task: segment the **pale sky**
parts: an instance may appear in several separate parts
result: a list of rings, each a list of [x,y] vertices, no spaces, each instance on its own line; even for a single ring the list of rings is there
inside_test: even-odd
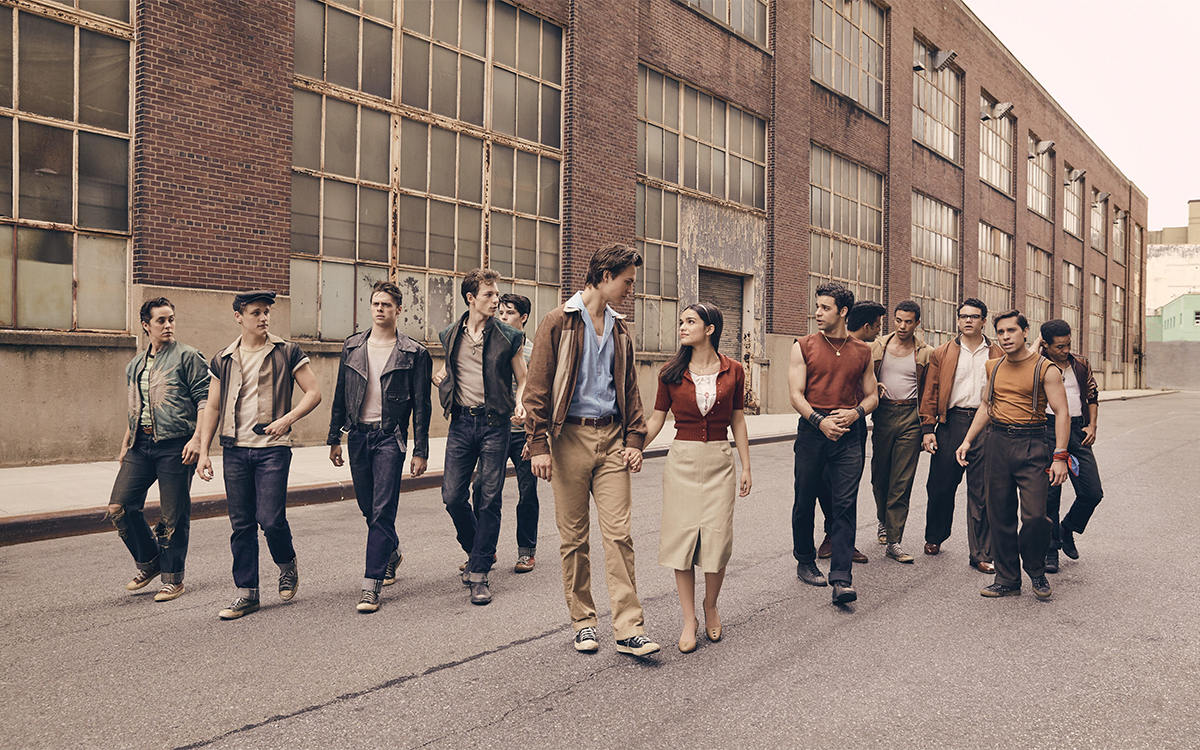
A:
[[[1187,225],[1187,200],[1200,197],[1200,0],[964,0],[978,16],[1130,180],[1149,198],[1149,230]],[[921,0],[939,6],[939,0]]]

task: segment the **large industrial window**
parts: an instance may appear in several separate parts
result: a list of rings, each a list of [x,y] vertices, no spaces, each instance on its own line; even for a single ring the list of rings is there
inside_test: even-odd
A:
[[[839,282],[854,293],[856,299],[882,300],[883,252],[883,176],[813,143],[810,154],[810,301],[818,286],[829,281]]]
[[[1089,356],[1094,368],[1103,369],[1105,328],[1105,303],[1106,283],[1104,278],[1092,274],[1091,279],[1092,283],[1089,300]]]
[[[1013,167],[1015,128],[1013,119],[1009,114],[1001,117],[990,117],[980,122],[980,178],[1009,196],[1013,194]],[[981,95],[981,109],[991,110],[998,103],[986,95]]]
[[[923,70],[914,70],[913,91],[913,138],[954,162],[959,162],[961,136],[961,74],[948,64],[941,71],[934,70],[934,51],[914,37],[913,47],[914,69],[918,64]]]
[[[1052,268],[1053,261],[1051,253],[1042,250],[1032,245],[1027,245],[1026,282],[1026,300],[1024,312],[1030,324],[1030,338],[1035,338],[1040,332],[1040,325],[1051,318],[1052,300]]]
[[[1119,371],[1123,363],[1125,322],[1125,291],[1121,286],[1113,285],[1112,290],[1109,353],[1109,360],[1114,371]]]
[[[1113,223],[1112,259],[1123,266],[1126,262],[1126,216],[1123,211],[1117,211],[1117,216]]]
[[[912,249],[911,286],[913,298],[921,304],[923,309],[922,327],[928,342],[936,346],[953,338],[957,330],[956,315],[959,298],[959,281],[961,262],[959,250],[960,234],[960,216],[958,210],[918,193],[912,193]]]
[[[885,10],[870,0],[813,0],[811,52],[811,76],[817,81],[848,97],[881,118],[884,111],[884,69]]]
[[[635,301],[636,339],[635,345],[639,351],[674,351],[677,347],[677,339],[672,334],[677,328],[678,304],[678,233],[679,197],[677,193],[638,183],[636,197],[636,227],[637,247],[643,256],[644,264],[638,277]]]
[[[1082,273],[1080,268],[1064,260],[1062,268],[1062,318],[1072,327],[1078,347],[1082,350],[1081,312],[1083,295],[1082,290]]]
[[[1013,257],[1013,237],[991,226],[981,222],[979,226],[979,297],[987,305],[990,312],[1000,312],[1013,308],[1012,279]]]
[[[133,37],[129,2],[83,2],[84,9],[108,17],[103,21],[60,7],[25,2],[22,11],[0,6],[0,327],[72,330],[128,330],[126,309],[130,228],[130,48]]]
[[[487,264],[502,275],[501,291],[524,294],[534,303],[527,334],[559,300],[562,64],[562,28],[499,0],[374,0],[362,3],[361,11],[310,0],[298,0],[293,134],[292,253],[292,333],[337,341],[369,325],[369,288],[377,280],[392,277],[406,294],[400,327],[416,339],[430,341],[463,310],[456,277]],[[399,45],[399,70],[393,71],[393,45]]]
[[[1082,224],[1082,205],[1083,185],[1080,179],[1071,179],[1072,168],[1068,163],[1063,171],[1066,176],[1064,186],[1064,229],[1071,234],[1078,238],[1083,239]]]
[[[1028,140],[1029,157],[1027,161],[1027,176],[1028,180],[1027,203],[1029,209],[1052,221],[1052,188],[1053,182],[1050,149],[1038,154],[1038,138],[1031,133]]]
[[[1134,314],[1133,319],[1135,323],[1140,321],[1139,313],[1142,309],[1141,300],[1141,272],[1143,241],[1143,230],[1141,226],[1135,223],[1133,227],[1129,261],[1131,303]],[[1135,330],[1139,330],[1140,326],[1135,325]]]
[[[1105,211],[1107,199],[1101,202],[1098,190],[1094,189],[1091,192],[1090,237],[1091,246],[1102,253],[1106,253],[1105,238],[1106,240]]]
[[[767,46],[767,17],[768,5],[766,0],[684,0],[691,6],[731,27],[734,31],[761,46]]]

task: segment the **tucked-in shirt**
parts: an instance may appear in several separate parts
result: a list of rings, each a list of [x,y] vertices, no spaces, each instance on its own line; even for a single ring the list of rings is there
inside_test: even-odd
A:
[[[153,353],[148,351],[145,365],[139,379],[139,386],[141,398],[142,408],[140,416],[139,425],[146,426],[152,425],[151,408],[149,401],[149,384],[150,372],[154,365],[155,358]]]
[[[889,400],[905,400],[918,398],[918,379],[916,363],[915,350],[906,357],[895,357],[885,350],[880,369],[880,379],[886,389],[884,397]]]
[[[485,405],[485,392],[483,366],[483,350],[486,333],[481,330],[479,338],[473,338],[464,324],[455,346],[455,401],[459,406],[472,407]]]
[[[841,339],[827,339],[820,331],[797,339],[806,363],[806,378],[805,397],[813,408],[827,413],[840,408],[853,408],[861,402],[861,385],[864,372],[871,366],[871,347],[853,337]]]
[[[679,383],[670,384],[659,381],[654,410],[672,412],[675,418],[676,440],[705,442],[727,440],[733,412],[744,409],[745,383],[744,368],[736,361],[721,355],[719,372],[710,376],[698,376],[686,371]],[[711,377],[715,379],[715,392],[711,406],[706,413],[700,406],[700,387],[696,382],[696,378]]]
[[[570,417],[597,418],[617,414],[616,390],[613,375],[615,348],[613,333],[615,314],[611,307],[606,306],[604,314],[604,329],[602,337],[598,336],[591,315],[584,305],[581,292],[577,292],[568,303],[568,307],[579,307],[585,330],[581,360],[574,393],[567,412]]]
[[[987,381],[985,366],[989,358],[989,347],[986,340],[982,340],[974,352],[961,343],[952,387],[947,408],[959,408],[976,409],[981,405],[982,394]]]
[[[254,448],[289,444],[285,438],[265,434],[261,435],[253,431],[254,426],[260,423],[258,387],[259,389],[260,372],[268,353],[274,348],[269,342],[254,350],[240,345],[237,355],[241,370],[241,385],[237,396],[235,433],[237,446]]]
[[[1049,360],[1035,355],[1015,364],[1009,361],[1007,357],[988,361],[987,366],[988,376],[992,384],[990,417],[995,422],[1017,425],[1027,425],[1045,424],[1047,401],[1044,385],[1047,374],[1052,370],[1061,377],[1057,367]],[[1042,366],[1036,371],[1037,397],[1034,403],[1035,368],[1040,360]]]
[[[367,343],[368,374],[366,380],[366,388],[357,421],[364,423],[379,423],[382,418],[382,401],[381,378],[390,355],[395,350],[395,342],[377,343],[368,338]]]
[[[1081,390],[1079,382],[1073,368],[1069,367],[1063,372],[1063,381],[1066,391],[1067,399],[1069,410],[1069,416],[1072,418],[1083,416],[1083,403]],[[1052,408],[1047,404],[1046,413],[1051,415],[1054,413]]]

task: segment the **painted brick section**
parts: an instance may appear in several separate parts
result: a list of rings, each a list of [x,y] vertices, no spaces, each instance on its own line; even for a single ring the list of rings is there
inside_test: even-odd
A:
[[[291,130],[294,6],[290,0],[191,0],[185,3],[163,0],[137,0],[135,34],[134,244],[133,277],[135,283],[229,290],[254,285],[289,292]]]

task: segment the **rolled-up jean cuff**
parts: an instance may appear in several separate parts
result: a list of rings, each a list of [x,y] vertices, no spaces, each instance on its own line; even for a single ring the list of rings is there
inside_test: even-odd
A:
[[[165,572],[161,573],[161,580],[163,584],[182,584],[184,579],[184,574],[181,570],[180,572],[170,573]]]
[[[136,568],[141,571],[156,571],[160,568],[158,556],[150,561],[143,563],[135,561]]]
[[[297,567],[296,559],[294,557],[293,560],[289,562],[285,563],[279,563],[278,566],[281,572],[281,573],[292,572],[296,571]]]
[[[260,598],[259,593],[259,588],[239,588],[236,590],[237,596],[248,599],[257,601]]]
[[[379,579],[364,578],[362,582],[362,591],[372,591],[377,594],[381,593],[383,581]]]
[[[518,547],[518,556],[525,556],[534,557],[536,553],[536,547]]]
[[[852,579],[844,572],[839,571],[837,572],[831,572],[827,577],[829,584],[840,583],[844,585],[852,585]]]

